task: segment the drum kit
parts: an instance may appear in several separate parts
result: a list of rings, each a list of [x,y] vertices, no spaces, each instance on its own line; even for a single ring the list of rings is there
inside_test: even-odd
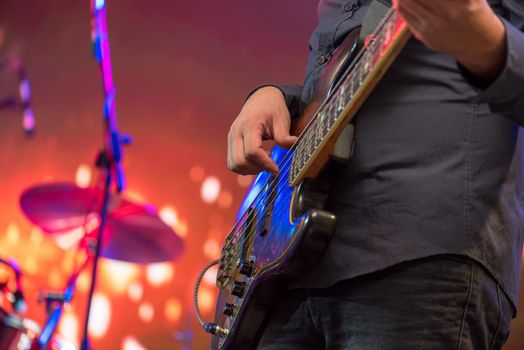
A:
[[[20,195],[20,208],[31,223],[38,227],[49,237],[56,238],[78,228],[85,228],[85,233],[78,243],[82,251],[87,252],[87,259],[80,269],[74,271],[63,293],[48,293],[43,298],[47,304],[48,322],[42,330],[36,323],[22,318],[19,314],[23,312],[25,308],[21,284],[22,272],[16,261],[0,259],[2,263],[14,271],[16,290],[10,290],[8,282],[0,283],[0,292],[5,299],[11,301],[12,313],[0,308],[0,350],[15,350],[60,349],[59,344],[51,338],[58,323],[63,304],[71,301],[76,281],[81,271],[87,267],[94,257],[93,251],[95,236],[100,226],[100,209],[103,190],[94,187],[82,188],[70,183],[49,183],[30,187]],[[175,261],[183,253],[183,241],[171,228],[161,220],[153,206],[135,203],[116,193],[110,199],[106,225],[102,236],[100,257],[139,264]],[[94,221],[97,225],[87,225]]]
[[[54,334],[60,320],[64,306],[72,301],[78,277],[88,266],[92,266],[91,283],[88,298],[81,350],[91,349],[88,337],[88,325],[92,298],[96,283],[98,261],[100,257],[140,264],[163,262],[174,262],[183,252],[183,241],[170,226],[164,223],[152,205],[137,203],[125,197],[125,180],[121,161],[123,152],[122,146],[129,143],[129,137],[122,135],[116,126],[115,95],[110,60],[106,21],[105,0],[91,0],[91,36],[95,58],[98,62],[105,95],[104,114],[104,146],[96,158],[96,165],[104,182],[102,186],[82,188],[72,183],[45,183],[28,188],[20,195],[19,202],[22,212],[31,223],[42,230],[46,236],[56,239],[68,234],[73,230],[81,230],[82,234],[78,242],[79,251],[85,253],[86,259],[71,275],[62,293],[47,293],[38,299],[45,300],[47,320],[42,328],[36,323],[21,316],[25,307],[22,285],[23,273],[15,260],[0,258],[0,263],[14,272],[14,280],[0,281],[0,350],[63,350],[75,349],[70,345],[65,346],[55,339]],[[2,304],[2,300],[9,301],[11,312]],[[29,97],[29,86],[27,81],[26,88]],[[31,130],[35,123],[31,120]]]

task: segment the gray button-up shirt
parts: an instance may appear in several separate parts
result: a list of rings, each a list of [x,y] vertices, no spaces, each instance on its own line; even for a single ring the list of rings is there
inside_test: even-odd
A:
[[[453,58],[433,51],[414,38],[410,41],[361,109],[355,120],[356,138],[354,155],[349,166],[341,172],[329,198],[329,209],[338,216],[337,232],[320,262],[299,285],[305,287],[325,287],[344,279],[379,270],[400,262],[440,254],[458,254],[471,257],[485,266],[499,282],[515,306],[517,301],[524,231],[524,132],[518,125],[524,125],[524,33],[524,2],[520,0],[489,0],[493,8],[503,19],[507,34],[508,55],[504,70],[492,85],[482,91],[470,83]],[[360,25],[371,0],[322,0],[319,5],[319,24],[310,39],[311,54],[304,86],[281,86],[292,114],[297,115],[299,105],[308,102],[326,64],[325,59],[349,31]]]

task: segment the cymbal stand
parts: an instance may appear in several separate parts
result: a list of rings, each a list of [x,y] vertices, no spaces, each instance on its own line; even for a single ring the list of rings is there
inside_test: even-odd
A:
[[[37,342],[38,346],[37,349],[46,349],[61,319],[63,309],[65,305],[70,303],[74,295],[77,281],[80,274],[87,266],[90,260],[88,257],[81,267],[76,271],[73,274],[69,279],[66,287],[63,293],[51,292],[45,293],[42,297],[46,304],[47,321],[38,338]]]
[[[86,314],[83,337],[81,344],[81,350],[90,350],[88,331],[89,320],[93,295],[96,285],[96,277],[103,239],[103,235],[107,219],[108,207],[112,185],[114,184],[117,192],[124,190],[125,186],[124,172],[121,164],[122,154],[122,145],[130,143],[129,137],[121,135],[117,127],[115,100],[116,90],[113,82],[106,15],[106,0],[91,0],[91,39],[95,58],[98,63],[103,85],[105,99],[104,108],[104,122],[105,126],[104,141],[104,149],[98,154],[97,165],[105,174],[104,196],[100,210],[100,225],[98,229],[97,238],[93,243],[94,247],[93,267]]]

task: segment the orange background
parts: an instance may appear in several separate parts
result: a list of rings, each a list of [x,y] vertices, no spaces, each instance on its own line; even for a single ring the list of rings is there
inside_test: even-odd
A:
[[[148,267],[102,260],[94,309],[93,346],[97,349],[153,349],[206,349],[209,338],[198,326],[192,311],[192,285],[203,266],[218,256],[221,243],[234,221],[234,215],[250,180],[229,173],[225,165],[226,137],[229,125],[240,109],[244,96],[253,87],[264,82],[301,82],[307,55],[307,39],[316,22],[316,0],[294,0],[258,2],[237,0],[219,1],[138,1],[108,0],[108,17],[119,127],[134,138],[133,144],[125,149],[125,166],[129,195],[157,206],[165,218],[185,241],[185,252],[178,261]],[[62,249],[51,239],[29,224],[19,210],[18,199],[21,192],[31,185],[54,181],[84,182],[95,175],[90,169],[102,138],[102,92],[96,64],[91,55],[89,1],[45,0],[1,0],[0,5],[0,58],[19,57],[23,60],[30,78],[38,132],[30,140],[23,135],[19,111],[0,111],[0,256],[17,258],[25,273],[24,285],[29,303],[28,317],[43,326],[45,318],[44,307],[36,302],[39,290],[59,290],[63,287],[75,261],[75,248]],[[77,293],[58,332],[63,338],[77,344],[82,334],[89,275],[84,274],[80,278]],[[211,319],[216,292],[209,277],[203,284],[200,298],[205,317]],[[0,73],[0,98],[16,94],[17,82],[13,73],[2,69]],[[505,349],[521,349],[524,342],[524,321],[517,319],[513,324],[513,332]],[[203,184],[217,179],[221,189],[206,199],[201,194]],[[1,277],[8,274],[0,269]]]

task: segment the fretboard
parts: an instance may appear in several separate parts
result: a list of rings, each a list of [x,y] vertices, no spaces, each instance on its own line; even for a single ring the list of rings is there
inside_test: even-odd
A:
[[[305,176],[316,176],[317,171],[311,171],[311,168],[318,169],[320,165],[315,163],[321,157],[322,153],[328,152],[329,144],[334,145],[333,141],[356,113],[364,101],[394,60],[409,38],[410,34],[405,21],[399,16],[395,10],[391,9],[386,15],[373,34],[369,36],[360,52],[334,88],[332,92],[318,110],[306,128],[302,133],[296,143],[289,177],[289,181],[292,186],[296,186]]]

